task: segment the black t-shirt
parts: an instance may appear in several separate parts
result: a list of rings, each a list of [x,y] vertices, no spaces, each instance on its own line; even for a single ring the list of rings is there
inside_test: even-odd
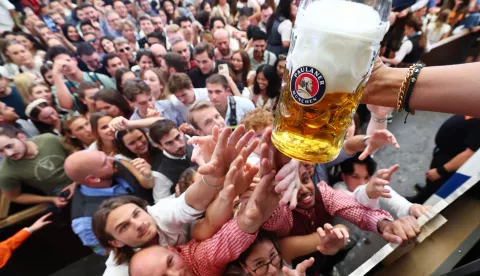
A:
[[[454,115],[444,122],[438,131],[435,138],[435,142],[440,151],[444,154],[448,154],[453,157],[469,148],[473,151],[475,151],[480,148],[480,119],[476,118],[470,118],[460,115]]]
[[[206,79],[212,75],[216,73],[218,73],[218,65],[221,64],[229,64],[223,61],[215,61],[215,67],[214,71],[208,74],[203,74],[199,67],[196,67],[189,71],[188,74],[192,82],[193,87],[196,88],[205,88],[206,86]]]

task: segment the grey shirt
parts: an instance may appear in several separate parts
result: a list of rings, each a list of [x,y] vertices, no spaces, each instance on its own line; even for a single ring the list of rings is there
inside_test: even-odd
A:
[[[335,160],[332,161],[327,163],[317,164],[315,166],[315,170],[312,179],[315,183],[319,183],[320,181],[324,181],[328,183],[328,170],[334,166],[341,163],[346,160],[354,156],[350,155],[349,155],[344,152],[343,148],[342,148],[338,156]]]

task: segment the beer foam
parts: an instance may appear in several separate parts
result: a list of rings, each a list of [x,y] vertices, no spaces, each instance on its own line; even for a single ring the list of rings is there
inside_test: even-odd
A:
[[[326,93],[339,92],[354,92],[358,85],[362,82],[369,71],[379,48],[379,44],[387,29],[387,22],[382,22],[379,13],[369,6],[354,2],[334,0],[319,0],[309,4],[306,9],[300,9],[293,31],[295,41],[287,60],[287,67],[291,73],[303,66],[310,66],[321,72],[326,82]]]

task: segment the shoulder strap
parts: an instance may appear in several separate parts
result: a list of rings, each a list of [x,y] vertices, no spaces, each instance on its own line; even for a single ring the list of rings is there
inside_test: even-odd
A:
[[[230,109],[231,112],[229,118],[228,118],[230,126],[233,127],[237,126],[236,109],[236,104],[235,100],[233,96],[230,96],[229,98],[228,96]]]
[[[100,79],[98,77],[97,73],[91,72],[88,73],[88,74],[91,80],[97,84],[100,88],[100,89],[104,88],[104,86]]]

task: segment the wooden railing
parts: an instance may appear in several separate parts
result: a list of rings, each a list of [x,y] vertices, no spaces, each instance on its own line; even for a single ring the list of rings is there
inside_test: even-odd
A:
[[[428,66],[433,66],[448,65],[459,64],[464,62],[468,52],[470,44],[475,36],[476,34],[469,31],[464,32],[456,35],[451,36],[436,43],[430,46],[429,51],[424,53],[421,58],[421,61],[425,63]]]

